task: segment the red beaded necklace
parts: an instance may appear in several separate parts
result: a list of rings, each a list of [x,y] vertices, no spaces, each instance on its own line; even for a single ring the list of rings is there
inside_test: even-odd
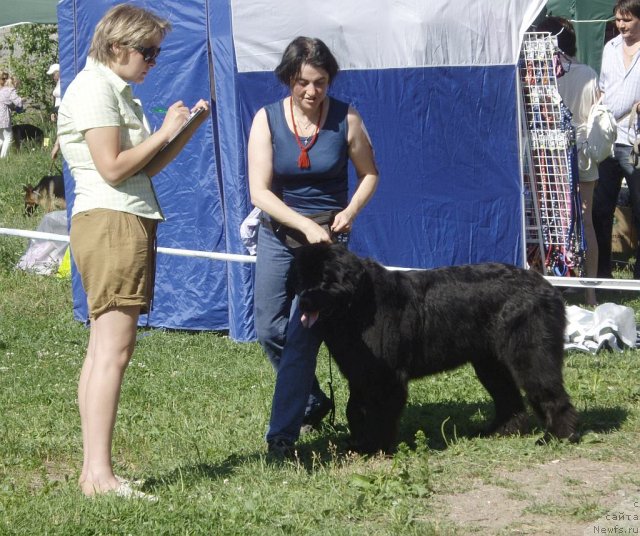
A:
[[[322,119],[323,101],[320,104],[318,121],[315,132],[307,145],[304,145],[301,140],[297,130],[296,123],[293,111],[293,98],[290,96],[290,105],[291,117],[296,141],[301,151],[298,160],[298,164],[299,168],[304,169],[310,168],[310,162],[308,152],[314,144],[318,136],[320,123]]]

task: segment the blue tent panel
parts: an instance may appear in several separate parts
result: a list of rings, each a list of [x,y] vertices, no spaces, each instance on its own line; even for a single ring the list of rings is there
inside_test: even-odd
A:
[[[362,116],[372,140],[381,177],[378,192],[357,219],[351,243],[352,250],[388,265],[422,268],[491,261],[524,265],[524,245],[518,117],[517,68],[510,60],[480,63],[474,59],[454,65],[445,64],[402,67],[375,66],[376,62],[342,71],[330,89],[331,94],[354,105]],[[153,111],[180,99],[192,105],[200,98],[212,98],[213,112],[175,162],[153,179],[166,220],[159,226],[158,245],[173,248],[245,254],[239,235],[240,223],[250,211],[246,158],[246,145],[252,118],[260,107],[288,93],[269,69],[238,69],[234,29],[237,0],[196,0],[182,4],[172,0],[157,0],[151,9],[170,18],[173,28],[163,44],[158,66],[134,92],[141,98],[152,127],[160,126],[162,115]],[[231,338],[241,341],[253,340],[253,264],[163,255],[158,256],[154,309],[144,322],[152,326],[186,329],[228,330]],[[84,65],[93,28],[105,11],[119,0],[80,1],[61,0],[58,12],[63,90]],[[499,6],[487,0],[473,4],[475,10],[507,16],[513,6],[527,17],[535,16],[540,0],[509,0],[509,5]],[[77,319],[86,320],[86,302],[79,277],[73,273],[74,313]],[[500,30],[509,39],[509,58],[517,48],[517,30],[524,21],[514,20]],[[73,203],[73,186],[66,172],[69,205]],[[506,57],[500,51],[495,38],[491,46],[498,57]],[[252,46],[262,46],[259,36],[252,36]],[[480,34],[469,31],[466,38],[481,39]],[[355,176],[351,168],[350,187],[355,187]],[[439,0],[452,14],[455,8]],[[283,44],[295,36],[282,35]],[[481,22],[488,25],[488,15]]]
[[[215,94],[218,105],[218,150],[224,199],[224,212],[226,239],[229,253],[242,254],[247,253],[240,239],[240,225],[251,210],[246,169],[246,136],[240,120],[241,116],[242,96],[238,94],[235,81],[237,77],[232,37],[231,9],[229,3],[214,1],[209,4],[210,47],[213,59]],[[254,340],[256,335],[253,323],[253,284],[254,264],[232,262],[227,265],[228,275],[229,319],[231,336],[240,340]]]
[[[159,227],[158,246],[181,249],[226,252],[225,220],[222,194],[214,141],[217,129],[216,106],[209,117],[177,159],[153,180],[158,198],[166,219]],[[210,62],[207,21],[201,4],[185,4],[176,11],[174,2],[158,1],[153,8],[159,13],[169,13],[173,29],[163,43],[158,63],[161,67],[152,69],[144,84],[134,87],[134,94],[141,99],[152,128],[157,128],[163,120],[162,113],[153,111],[164,108],[179,99],[192,106],[199,98],[211,99]],[[141,317],[141,324],[184,329],[229,330],[227,268],[226,262],[162,255],[158,255],[154,307],[148,317]],[[84,65],[94,27],[106,10],[119,2],[105,1],[89,4],[76,0],[63,0],[59,6],[60,53],[63,90]],[[87,319],[86,300],[78,274],[74,271],[74,315],[81,320]],[[67,186],[71,206],[73,202],[72,180],[67,172]],[[243,339],[247,336],[239,332],[236,337]]]
[[[329,92],[336,97],[352,103],[362,116],[373,143],[381,178],[378,191],[356,221],[351,244],[352,249],[360,254],[373,257],[387,265],[423,268],[490,261],[500,261],[523,266],[522,207],[522,184],[518,151],[516,66],[493,66],[489,67],[454,67],[345,71],[339,74]],[[247,139],[252,116],[261,106],[284,95],[284,89],[271,73],[254,72],[236,75],[237,92],[241,96],[240,123],[244,128],[243,140]],[[351,185],[356,186],[352,168]]]

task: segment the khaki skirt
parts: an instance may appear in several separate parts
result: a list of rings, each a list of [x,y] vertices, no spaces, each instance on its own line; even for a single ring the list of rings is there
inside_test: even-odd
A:
[[[157,220],[144,218],[128,213],[106,209],[93,209],[75,215],[72,219],[70,233],[70,246],[74,261],[79,272],[87,297],[89,316],[95,318],[110,309],[128,306],[140,306],[140,312],[145,314],[149,311],[153,295],[155,271],[155,244]]]

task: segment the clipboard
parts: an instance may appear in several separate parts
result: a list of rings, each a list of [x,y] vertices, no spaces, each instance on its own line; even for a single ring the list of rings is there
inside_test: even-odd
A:
[[[189,126],[199,116],[206,111],[204,108],[198,108],[192,112],[187,120],[177,133],[174,134],[167,143],[163,146],[161,150],[163,150],[181,135]]]
[[[175,144],[179,143],[184,138],[186,134],[193,130],[193,122],[202,115],[208,113],[208,109],[202,108],[198,108],[192,112],[187,120],[177,133],[173,135],[169,141],[165,143],[151,160],[145,167],[156,165],[158,160],[164,159],[166,154],[171,151]],[[165,163],[161,166],[163,167],[167,164]]]

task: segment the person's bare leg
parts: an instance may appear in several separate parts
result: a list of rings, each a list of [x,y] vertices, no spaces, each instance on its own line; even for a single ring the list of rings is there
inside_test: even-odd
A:
[[[95,350],[95,330],[93,321],[91,321],[90,334],[85,360],[81,372],[78,385],[78,403],[81,422],[83,445],[83,466],[79,481],[80,486],[86,479],[87,472],[88,454],[87,450],[88,448],[87,425],[86,416],[86,401],[87,383],[91,373],[93,362],[93,357]]]
[[[598,257],[598,246],[592,219],[593,194],[597,181],[591,181],[587,182],[580,182],[580,193],[582,202],[583,224],[587,249],[585,261],[585,267],[586,277],[593,278],[597,277]],[[597,305],[596,294],[594,288],[587,288],[585,291],[585,301],[587,305],[593,306]]]
[[[82,492],[88,495],[105,492],[116,488],[120,485],[113,472],[111,456],[112,437],[123,376],[134,348],[139,310],[139,306],[115,308],[104,313],[92,322],[93,352],[93,361],[88,372],[84,389],[84,419],[86,431],[82,431],[86,442],[85,448],[86,458],[84,464],[84,480],[81,484]]]

